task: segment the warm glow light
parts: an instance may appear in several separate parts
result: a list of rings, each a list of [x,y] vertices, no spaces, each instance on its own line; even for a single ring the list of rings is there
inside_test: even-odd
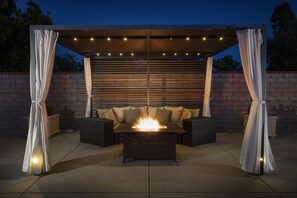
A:
[[[127,41],[127,37],[123,37],[125,38],[122,40]]]
[[[76,41],[77,41],[77,38],[75,36],[73,40]]]
[[[190,39],[190,37],[186,37],[186,40],[189,41]]]
[[[134,56],[134,53],[131,53],[131,56]]]
[[[94,38],[92,37],[89,39],[92,41],[94,41]]]
[[[188,54],[190,53],[186,53],[186,56],[190,55]]]
[[[36,164],[40,161],[39,160],[37,157],[33,157],[32,159],[32,163],[35,164]]]
[[[163,125],[159,125],[158,121],[150,117],[146,117],[148,118],[142,118],[137,121],[135,125],[132,126],[132,128],[141,130],[142,131],[158,131],[160,129],[166,129],[167,127]]]
[[[109,37],[108,36],[107,41],[110,41],[112,39]]]
[[[223,37],[220,37],[219,40],[222,41],[223,39]]]
[[[263,161],[263,158],[260,158],[260,161]]]
[[[170,38],[170,40],[173,40],[173,38]]]
[[[177,53],[174,53],[174,56],[177,56]]]
[[[120,57],[121,56],[124,54],[120,53]]]
[[[197,56],[201,55],[199,54],[201,53],[197,53]]]
[[[163,53],[163,56],[167,55],[165,54],[167,53]]]
[[[208,38],[205,37],[203,37],[202,40],[204,41]]]
[[[100,56],[100,54],[98,53],[95,55]]]
[[[108,53],[108,56],[111,56],[111,53]]]

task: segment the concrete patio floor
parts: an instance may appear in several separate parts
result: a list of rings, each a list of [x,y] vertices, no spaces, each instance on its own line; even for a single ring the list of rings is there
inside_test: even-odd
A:
[[[177,163],[168,160],[137,160],[122,164],[122,145],[109,146],[105,148],[80,142],[78,132],[72,134],[62,133],[50,139],[50,148],[53,167],[48,174],[41,176],[29,176],[21,172],[22,163],[26,140],[22,139],[0,138],[0,197],[6,198],[23,197],[32,197],[36,198],[45,197],[89,197],[112,198],[168,198],[212,198],[216,197],[225,198],[246,197],[267,198],[276,198],[280,197],[289,198],[297,197],[297,134],[292,134],[286,137],[271,140],[271,144],[278,170],[263,176],[252,175],[241,171],[238,163],[243,133],[217,133],[217,143],[206,144],[194,147],[189,147],[177,144]]]

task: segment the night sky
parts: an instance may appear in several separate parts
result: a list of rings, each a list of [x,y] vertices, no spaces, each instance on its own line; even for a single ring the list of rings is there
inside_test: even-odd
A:
[[[195,0],[159,0],[149,0],[145,1],[139,0],[103,0],[105,1],[96,0],[32,0],[40,6],[44,13],[49,12],[54,24],[57,25],[160,25],[164,24],[169,25],[185,25],[190,24],[194,25],[209,24],[262,24],[266,25],[268,32],[268,36],[271,36],[271,27],[270,18],[275,7],[284,1],[282,0]],[[235,58],[239,60],[238,45],[216,56],[218,58],[231,53]],[[297,17],[297,0],[287,0],[295,14]],[[26,0],[17,0],[17,6],[24,10]]]

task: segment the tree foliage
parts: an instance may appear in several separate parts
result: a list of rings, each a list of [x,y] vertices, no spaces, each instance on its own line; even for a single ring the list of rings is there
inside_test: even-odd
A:
[[[33,0],[28,0],[26,4],[27,8],[24,12],[17,8],[14,0],[1,0],[0,7],[1,10],[0,15],[0,25],[1,29],[0,34],[0,71],[29,71],[30,59],[30,50],[29,29],[29,25],[35,25],[52,24],[52,21],[48,14],[44,14],[37,4],[32,1]]]
[[[218,59],[213,61],[213,68],[217,71],[241,71],[242,69],[240,62],[237,61],[233,59],[234,58],[230,55],[226,55],[225,57],[221,58]]]
[[[56,55],[55,60],[54,71],[83,71],[83,64],[81,62],[77,62],[75,59],[75,55],[71,55],[67,53],[66,52],[63,56],[61,55]]]
[[[275,8],[272,15],[271,20],[272,24],[273,36],[272,38],[268,39],[268,58],[269,70],[286,70],[288,71],[293,70],[297,70],[297,19],[289,4],[285,2]]]

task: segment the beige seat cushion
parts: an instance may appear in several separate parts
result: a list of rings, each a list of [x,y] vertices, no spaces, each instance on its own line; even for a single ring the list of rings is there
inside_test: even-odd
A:
[[[113,122],[114,128],[118,123],[118,121],[112,109],[111,109],[107,111],[106,110],[103,114],[102,112],[102,118],[104,118],[108,119],[113,120]]]
[[[191,113],[191,118],[194,117],[198,117],[199,115],[200,109],[189,109],[189,110]]]
[[[181,115],[183,110],[183,107],[179,106],[181,107],[170,107],[166,106],[165,109],[166,110],[170,110],[172,111],[171,116],[171,121],[174,122],[179,122],[180,120]]]
[[[131,107],[131,109],[139,109],[140,111],[140,117],[144,118],[148,116],[148,107],[146,106],[143,106],[139,107]]]
[[[149,117],[154,118],[155,118],[157,108],[158,109],[163,109],[163,110],[166,108],[162,107],[155,107],[149,106],[148,109],[148,113]]]
[[[171,110],[157,109],[156,110],[155,118],[160,124],[164,124],[169,122],[171,118],[171,112],[172,114]]]
[[[124,112],[124,110],[129,110],[130,108],[130,106],[126,106],[128,107],[113,107],[113,110],[118,121],[122,123],[123,122],[125,121]]]
[[[125,119],[126,123],[131,123],[131,124],[135,123],[140,116],[140,110],[138,109],[132,109],[128,110],[124,110]]]

